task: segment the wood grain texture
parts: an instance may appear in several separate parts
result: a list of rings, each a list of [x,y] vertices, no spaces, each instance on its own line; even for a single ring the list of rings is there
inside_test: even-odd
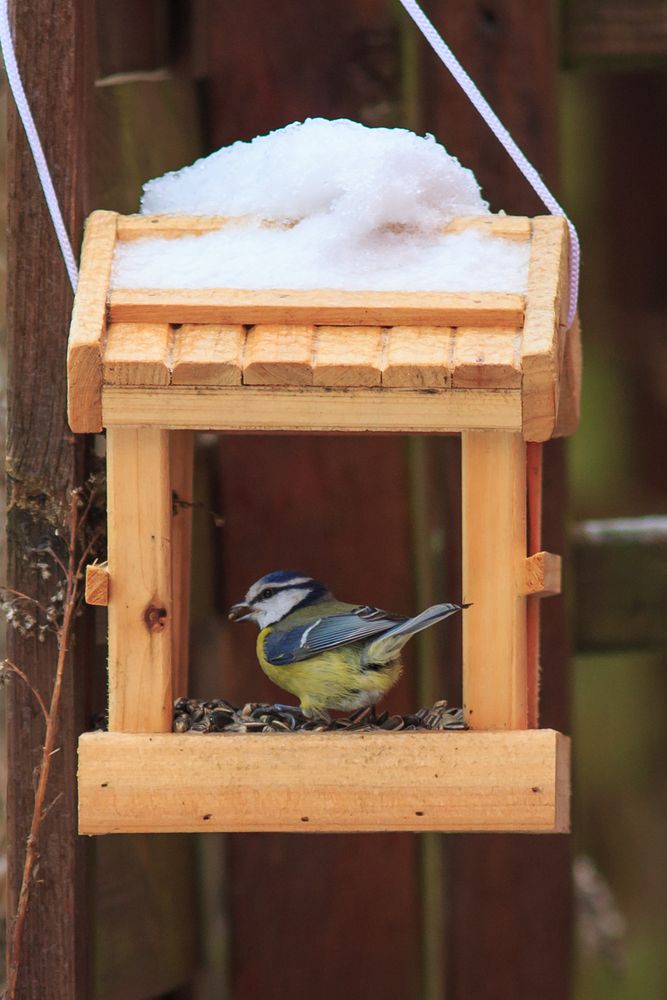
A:
[[[172,724],[172,575],[171,550],[172,506],[169,432],[150,428],[108,428],[107,435],[108,559],[111,582],[108,611],[109,633],[109,731],[138,732],[169,732]]]
[[[302,734],[212,735],[203,739],[190,735],[85,734],[79,743],[80,833],[88,834],[153,831],[338,832],[409,830],[564,832],[569,828],[569,740],[552,730],[505,734],[476,733]]]
[[[458,217],[444,227],[444,232],[459,232],[472,229],[494,236],[523,242],[529,240],[531,235],[531,220],[526,217],[506,215],[492,215],[486,216]]]
[[[463,600],[472,604],[463,619],[463,697],[466,720],[473,729],[524,729],[527,723],[526,624],[525,575],[526,545],[526,446],[518,434],[465,432],[462,437],[462,490]]]
[[[222,216],[187,216],[178,214],[150,215],[133,214],[120,216],[118,224],[118,241],[129,242],[139,239],[153,238],[166,239],[175,239],[185,235],[197,235],[219,230],[229,224],[231,220]]]
[[[314,326],[257,325],[249,329],[246,339],[243,363],[243,382],[247,385],[288,385],[301,386],[313,384],[312,364],[314,333]]]
[[[48,605],[54,590],[54,578],[41,582],[27,553],[39,546],[60,546],[69,503],[69,489],[85,482],[87,446],[82,439],[74,440],[66,419],[67,401],[66,352],[73,297],[31,156],[12,101],[8,99],[8,265],[7,288],[8,380],[7,460],[8,486],[7,562],[2,581]],[[23,943],[23,958],[16,995],[23,1000],[74,1000],[89,995],[87,847],[76,835],[76,739],[86,724],[86,697],[93,645],[88,616],[78,620],[76,641],[65,672],[57,753],[52,763],[47,802],[50,807],[41,828],[39,874],[33,884]],[[89,123],[94,43],[93,7],[82,0],[37,0],[9,5],[17,60],[67,228],[77,250],[81,239],[83,218],[93,207],[90,192]],[[33,805],[35,771],[44,743],[44,722],[27,685],[11,680],[5,692],[7,747],[6,851],[7,855],[7,928],[12,926]],[[55,637],[49,633],[42,644],[8,629],[7,656],[24,670],[33,686],[48,699],[52,687],[57,655]]]
[[[371,327],[354,329],[326,326],[318,326],[316,334],[313,355],[313,385],[327,387],[368,387],[380,385],[384,342],[383,330],[378,327]]]
[[[561,557],[557,554],[545,552],[537,552],[528,557],[526,561],[525,594],[537,597],[555,596],[561,592]]]
[[[382,372],[382,384],[387,387],[404,388],[445,388],[451,386],[452,377],[451,368],[451,356],[453,348],[453,332],[451,328],[435,327],[408,327],[394,326],[387,331],[388,339],[385,351]]]
[[[440,393],[363,388],[333,389],[313,387],[263,387],[225,388],[173,386],[153,389],[109,386],[103,389],[103,419],[106,427],[141,425],[179,429],[243,431],[296,431],[362,433],[370,431],[392,432],[456,433],[471,429],[521,430],[521,395],[519,390],[450,390]]]
[[[568,269],[568,232],[564,218],[552,216],[533,219],[533,233],[528,280],[527,302],[521,353],[521,364],[523,375],[524,438],[529,441],[544,441],[553,436],[556,419],[560,369],[564,344],[567,309]]]
[[[115,212],[95,211],[87,219],[81,255],[81,267],[70,327],[67,355],[68,375],[68,415],[71,428],[76,432],[98,432],[102,430],[101,416],[102,352],[106,326],[106,309],[116,237],[117,217]]]
[[[516,388],[521,386],[522,378],[520,352],[521,348],[521,331],[508,331],[501,329],[490,330],[464,327],[455,331],[452,359],[452,383],[455,388]]]
[[[172,695],[174,699],[187,695],[189,683],[190,606],[192,567],[192,526],[194,483],[194,432],[186,430],[169,431],[169,455],[172,511],[171,536],[172,590],[173,624],[172,633]]]
[[[560,373],[559,386],[558,410],[554,434],[555,438],[573,434],[579,425],[581,404],[582,370],[583,365],[580,320],[577,314],[572,326],[565,336],[565,342]]]
[[[327,290],[151,289],[116,289],[110,292],[109,310],[111,322],[160,323],[286,324],[332,324],[344,326],[413,325],[421,324],[447,326],[469,325],[518,327],[522,325],[524,313],[524,297],[515,293],[361,292]]]
[[[86,567],[85,580],[85,600],[87,604],[97,606],[107,606],[109,595],[109,581],[108,564],[106,562],[90,564]]]
[[[270,228],[290,228],[296,220],[287,223],[268,220],[259,220],[254,216],[231,216],[142,215],[120,215],[118,222],[118,240],[125,241],[149,238],[172,239],[187,235],[198,235],[236,225],[243,225],[251,221]],[[531,224],[529,218],[504,215],[459,216],[442,228],[445,233],[459,232],[470,229],[482,231],[498,237],[520,241],[529,240],[531,232]]]
[[[245,329],[241,326],[184,325],[174,331],[174,340],[172,364],[172,385],[240,385],[242,376],[242,362],[245,339]]]
[[[169,362],[169,357],[171,338],[171,328],[165,324],[133,324],[111,323],[108,328],[103,364],[103,379],[105,384],[114,385],[153,386],[169,386],[171,376]]]

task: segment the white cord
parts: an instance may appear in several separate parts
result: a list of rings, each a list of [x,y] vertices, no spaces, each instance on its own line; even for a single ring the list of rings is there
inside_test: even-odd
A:
[[[8,80],[25,132],[35,163],[46,201],[73,291],[76,291],[78,279],[78,268],[41,143],[20,76],[15,54],[8,13],[8,0],[0,0],[0,45]]]
[[[548,209],[551,214],[562,216],[568,224],[570,236],[570,281],[567,326],[571,327],[577,312],[581,252],[579,238],[575,227],[561,206],[544,183],[535,167],[530,163],[477,87],[415,0],[400,0],[402,5],[456,81]]]

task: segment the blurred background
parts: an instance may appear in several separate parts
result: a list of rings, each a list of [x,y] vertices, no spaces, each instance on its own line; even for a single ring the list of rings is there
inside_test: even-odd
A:
[[[667,428],[667,283],[664,278],[665,178],[667,174],[667,9],[663,0],[538,0],[433,0],[424,7],[575,221],[584,246],[580,312],[585,340],[582,424],[574,439],[545,448],[545,545],[565,557],[565,597],[544,602],[542,721],[573,734],[574,834],[568,838],[416,835],[290,837],[274,835],[101,837],[86,846],[89,901],[87,961],[89,994],[99,1000],[161,996],[242,1000],[306,996],[359,998],[644,1000],[667,996],[667,526]],[[135,212],[143,181],[235,140],[318,114],[430,132],[475,172],[493,209],[537,215],[539,203],[396,4],[379,0],[322,0],[317,4],[249,0],[234,9],[212,0],[119,0],[97,4],[94,121],[90,150],[91,206]],[[230,438],[202,435],[197,442],[196,500],[225,519],[221,529],[204,510],[195,512],[191,695],[243,701],[277,697],[254,664],[253,634],[227,625],[223,612],[261,572],[289,566],[323,577],[340,596],[408,612],[434,598],[458,598],[459,454],[454,439]],[[460,696],[458,637],[427,632],[403,683],[386,707],[401,711],[443,696],[456,705]],[[87,716],[104,708],[104,622],[99,614]],[[0,416],[5,417],[5,364],[0,372]],[[3,126],[0,165],[3,193],[7,184]],[[5,275],[4,196],[1,253]]]

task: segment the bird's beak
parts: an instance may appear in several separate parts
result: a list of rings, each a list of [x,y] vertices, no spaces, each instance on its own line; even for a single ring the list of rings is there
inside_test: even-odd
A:
[[[238,603],[231,607],[228,614],[228,619],[231,621],[237,622],[245,620],[250,617],[250,616],[254,610],[251,606],[246,603]]]

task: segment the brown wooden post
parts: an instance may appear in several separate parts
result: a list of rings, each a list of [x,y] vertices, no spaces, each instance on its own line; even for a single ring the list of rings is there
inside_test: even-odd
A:
[[[34,166],[11,100],[8,218],[8,325],[9,359],[7,472],[9,481],[8,584],[48,603],[53,592],[53,579],[43,581],[30,556],[31,548],[58,543],[54,532],[63,525],[69,489],[85,481],[85,441],[73,438],[66,422],[66,346],[72,294]],[[47,801],[53,804],[42,827],[38,881],[32,886],[18,987],[20,1000],[75,1000],[90,995],[87,979],[86,844],[76,837],[76,737],[85,723],[87,679],[85,669],[91,658],[88,631],[83,623],[67,667],[61,710],[59,752],[54,759]],[[27,92],[73,243],[78,245],[84,213],[89,209],[89,101],[92,96],[93,6],[81,0],[32,0],[12,5],[16,52]],[[20,882],[26,838],[33,804],[33,780],[44,737],[43,720],[30,692],[19,680],[12,680],[7,691],[8,760],[7,828],[8,832],[8,942]],[[9,631],[8,654],[48,701],[53,681],[56,655],[52,637],[42,644]]]
[[[379,834],[370,839],[356,836],[245,835],[228,837],[232,992],[248,1000],[267,995],[277,1000],[294,996],[295,983],[305,983],[322,1000],[337,1000],[343,990],[349,997],[412,997],[420,981],[417,840],[409,834]],[[401,611],[412,607],[406,446],[400,438],[230,436],[221,443],[222,514],[225,518],[223,590],[226,601],[238,600],[246,586],[270,569],[296,568],[324,578],[342,599],[370,601]],[[210,130],[215,146],[262,132],[311,115],[348,116],[372,125],[400,124],[400,76],[398,42],[385,0],[346,0],[334,3],[268,5],[262,0],[251,0],[233,12],[219,5],[208,24]],[[282,699],[281,693],[258,672],[252,634],[230,625],[219,691],[235,700]],[[395,710],[414,707],[410,671],[387,705]],[[279,921],[266,903],[267,893],[282,899]],[[262,892],[247,891],[250,884],[265,886]]]
[[[570,847],[568,837],[476,836],[449,837],[446,868],[451,874],[445,889],[449,918],[444,961],[447,975],[447,1000],[512,1000],[520,996],[538,996],[543,1000],[565,1000],[570,997],[571,897]],[[435,0],[428,12],[512,134],[549,183],[555,185],[557,174],[556,86],[558,63],[556,5],[550,0],[527,5],[521,0],[490,0],[484,3]],[[425,52],[423,63],[424,127],[432,130],[465,165],[473,167],[493,208],[519,214],[544,214],[544,208],[514,165],[438,61]],[[542,602],[540,724],[568,731],[567,669],[569,645],[563,598],[554,597]],[[566,479],[563,442],[557,441],[544,445],[543,547],[556,554],[565,552]],[[455,481],[458,475],[456,458],[448,464],[448,478]],[[455,539],[451,543],[452,558],[456,551]]]

